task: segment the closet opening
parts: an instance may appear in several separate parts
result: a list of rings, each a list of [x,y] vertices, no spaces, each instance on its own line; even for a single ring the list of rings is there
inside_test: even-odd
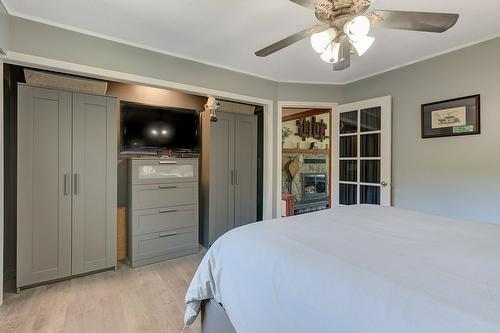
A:
[[[117,238],[117,258],[126,263],[128,244],[127,236],[128,222],[130,198],[129,191],[129,173],[128,160],[141,155],[120,154],[120,102],[125,101],[155,107],[195,110],[199,115],[199,203],[198,240],[204,246],[210,246],[213,242],[204,242],[204,238],[212,223],[210,216],[211,206],[217,199],[217,205],[223,204],[219,196],[214,196],[210,189],[215,187],[215,177],[209,172],[220,169],[210,164],[217,160],[217,167],[224,160],[220,158],[216,159],[212,157],[213,149],[206,151],[206,147],[215,146],[212,141],[222,139],[212,127],[224,124],[220,119],[218,123],[207,122],[209,113],[205,111],[208,96],[126,82],[63,73],[4,63],[4,170],[5,191],[4,202],[5,206],[4,215],[5,226],[4,239],[4,267],[5,293],[12,293],[16,291],[17,249],[17,233],[18,131],[17,111],[18,105],[18,84],[22,84],[63,91],[79,92],[82,82],[91,81],[96,83],[95,89],[84,93],[116,98],[116,122],[117,154],[113,157],[116,162],[116,177],[117,182],[116,205],[118,225]],[[267,150],[264,141],[264,119],[269,118],[264,113],[265,107],[261,104],[247,104],[234,100],[221,100],[221,120],[225,113],[234,119],[233,140],[234,149],[232,158],[231,169],[227,175],[229,182],[233,181],[234,195],[232,206],[232,222],[228,222],[223,228],[224,232],[241,225],[261,220],[271,211],[263,205],[265,193],[269,197],[269,189],[264,184],[265,170],[264,155]],[[74,85],[49,82],[34,84],[27,81],[25,70],[30,70],[81,82]],[[227,140],[221,146],[230,144]]]

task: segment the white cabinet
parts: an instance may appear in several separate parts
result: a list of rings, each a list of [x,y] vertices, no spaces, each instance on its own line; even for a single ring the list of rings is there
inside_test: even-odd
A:
[[[116,99],[109,97],[88,95],[22,85],[18,86],[18,96],[17,227],[17,288],[116,266],[116,146]]]

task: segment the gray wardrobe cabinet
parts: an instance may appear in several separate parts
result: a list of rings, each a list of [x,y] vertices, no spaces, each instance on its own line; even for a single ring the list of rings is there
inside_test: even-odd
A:
[[[110,97],[89,95],[28,86],[20,84],[18,88],[17,234],[17,288],[116,266],[116,151],[117,147],[116,128],[116,100]]]
[[[257,221],[257,120],[256,116],[218,112],[218,122],[211,122],[207,119],[202,119],[204,129],[203,140],[210,143],[202,148],[202,211],[200,238],[203,245],[207,247],[212,245],[215,240],[231,229],[253,222]]]

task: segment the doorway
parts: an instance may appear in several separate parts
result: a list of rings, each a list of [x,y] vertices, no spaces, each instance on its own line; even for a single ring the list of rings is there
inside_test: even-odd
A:
[[[281,172],[280,176],[281,180],[282,216],[292,216],[325,209],[331,207],[332,171],[331,159],[332,155],[332,137],[331,133],[332,115],[332,107],[312,107],[285,106],[280,109],[281,113]]]
[[[296,198],[291,194],[284,178],[288,176],[284,168],[289,161],[286,154],[292,152],[283,137],[286,117],[286,109],[319,110],[329,110],[330,120],[328,132],[330,136],[329,155],[328,193],[329,207],[336,207],[344,205],[365,204],[373,204],[387,206],[392,206],[392,174],[391,163],[392,141],[392,96],[387,96],[341,105],[324,103],[284,102],[278,102],[278,115],[280,120],[276,131],[282,134],[282,140],[277,140],[279,149],[282,153],[278,158],[277,179],[281,180],[278,194],[282,197],[281,205],[279,212],[283,216],[294,215],[295,211],[291,209],[286,200],[296,202]],[[310,182],[317,183],[315,178]]]

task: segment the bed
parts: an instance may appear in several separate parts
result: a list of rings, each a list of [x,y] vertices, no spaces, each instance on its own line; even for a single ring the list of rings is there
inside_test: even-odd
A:
[[[229,232],[216,241],[206,254],[194,276],[186,296],[185,324],[190,325],[204,307],[203,330],[208,333],[214,325],[221,324],[223,328],[212,331],[246,333],[263,332],[382,332],[387,333],[500,332],[500,225],[460,221],[417,213],[389,207],[369,206],[351,206],[247,225]]]

